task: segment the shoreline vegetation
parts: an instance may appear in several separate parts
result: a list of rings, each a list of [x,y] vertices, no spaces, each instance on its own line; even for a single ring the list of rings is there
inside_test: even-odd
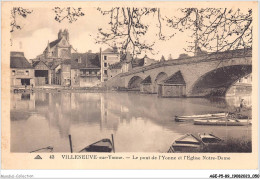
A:
[[[204,146],[199,152],[202,153],[251,153],[252,151],[252,141],[249,139],[245,137],[241,137],[243,138],[229,138],[221,144],[213,144]]]

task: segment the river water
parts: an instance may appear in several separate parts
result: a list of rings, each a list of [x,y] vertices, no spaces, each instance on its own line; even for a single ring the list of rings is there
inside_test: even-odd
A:
[[[174,121],[174,115],[187,115],[211,113],[233,110],[238,106],[241,98],[245,99],[246,105],[251,105],[251,95],[237,96],[233,97],[208,99],[202,98],[159,98],[155,95],[148,94],[128,93],[123,92],[119,93],[114,92],[102,93],[65,93],[67,92],[55,93],[38,92],[31,94],[11,94],[11,152],[28,152],[45,147],[50,146],[54,146],[54,152],[70,152],[68,134],[72,135],[73,151],[77,152],[88,145],[97,141],[103,138],[110,138],[113,133],[115,144],[115,152],[167,152],[174,140],[187,133],[191,133],[196,135],[199,133],[211,132],[223,139],[232,138],[246,138],[251,139],[251,126],[195,126],[192,122],[178,123]]]

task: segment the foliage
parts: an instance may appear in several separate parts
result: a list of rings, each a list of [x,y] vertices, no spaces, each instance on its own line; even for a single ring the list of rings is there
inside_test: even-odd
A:
[[[168,25],[182,32],[189,30],[193,31],[191,37],[194,41],[189,42],[192,44],[185,50],[190,51],[196,52],[197,48],[212,52],[219,51],[223,51],[242,48],[252,48],[252,9],[248,9],[247,11],[243,11],[239,9],[215,8],[204,8],[200,9],[194,8],[178,9],[181,13],[181,17],[167,18],[164,19],[168,22]]]
[[[11,33],[14,32],[15,29],[20,30],[22,28],[21,25],[20,26],[17,22],[17,16],[22,16],[20,17],[26,18],[28,14],[30,14],[34,11],[27,9],[25,9],[21,7],[13,7],[13,9],[11,11],[11,25],[10,23],[11,29],[10,31]]]
[[[116,7],[109,10],[103,10],[100,8],[97,9],[102,15],[111,17],[108,23],[109,29],[99,28],[99,34],[96,39],[96,43],[104,43],[112,46],[115,42],[119,48],[124,52],[130,50],[133,55],[137,55],[144,51],[149,51],[153,52],[154,42],[149,42],[148,31],[150,27],[149,20],[154,19],[158,21],[158,29],[159,29],[156,33],[160,40],[165,40],[171,36],[168,37],[162,34],[162,26],[160,12],[160,8],[144,8]],[[148,19],[148,17],[152,19]]]
[[[55,20],[60,23],[65,19],[67,19],[69,22],[70,23],[77,21],[78,17],[86,15],[82,12],[82,8],[76,8],[70,7],[64,8],[56,7],[52,10],[54,11],[56,15],[55,16]]]
[[[123,51],[131,49],[131,54],[139,54],[143,51],[153,51],[154,42],[158,39],[148,36],[147,32],[151,27],[151,19],[158,22],[156,24],[157,31],[156,35],[161,40],[168,40],[174,36],[178,30],[187,34],[191,31],[191,37],[189,43],[189,47],[184,49],[189,52],[195,52],[196,56],[197,51],[202,52],[204,50],[208,52],[224,51],[242,48],[252,48],[252,10],[243,11],[239,9],[215,8],[204,8],[200,9],[194,8],[190,8],[178,9],[177,13],[172,13],[173,17],[169,17],[169,13],[162,16],[160,8],[144,8],[116,7],[108,10],[102,10],[98,8],[102,15],[110,17],[109,23],[109,29],[99,28],[99,34],[96,40],[97,43],[105,43],[111,46],[115,43],[117,43]],[[167,36],[162,34],[162,28],[166,27],[172,28],[172,33]],[[153,41],[148,44],[148,40]]]
[[[222,144],[211,144],[203,148],[200,152],[221,153],[232,152],[236,152],[245,153],[252,152],[252,141],[244,138],[234,139],[236,138],[230,138]]]

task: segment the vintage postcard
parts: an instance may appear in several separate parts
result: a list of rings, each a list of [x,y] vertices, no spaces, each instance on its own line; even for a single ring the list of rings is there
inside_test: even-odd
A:
[[[2,2],[2,59],[2,93],[1,97],[2,107],[1,115],[2,169],[258,169],[258,163],[258,77],[258,2],[100,2],[17,2]]]

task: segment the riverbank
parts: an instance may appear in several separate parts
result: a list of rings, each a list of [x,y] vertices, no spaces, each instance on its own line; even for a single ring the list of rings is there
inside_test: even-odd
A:
[[[223,144],[215,144],[206,146],[202,148],[200,152],[209,153],[248,153],[252,152],[252,141],[246,138],[229,138],[226,142],[225,140]]]
[[[85,92],[89,92],[87,93],[96,92],[106,92],[110,91],[127,92],[137,92],[139,93],[140,91],[135,89],[119,88],[113,88],[94,86],[96,87],[66,87],[55,85],[50,85],[46,86],[42,86],[30,87],[24,88],[26,87],[13,87],[11,88],[11,92],[17,93],[21,93],[40,92],[73,92],[71,93],[78,92],[82,93]]]

